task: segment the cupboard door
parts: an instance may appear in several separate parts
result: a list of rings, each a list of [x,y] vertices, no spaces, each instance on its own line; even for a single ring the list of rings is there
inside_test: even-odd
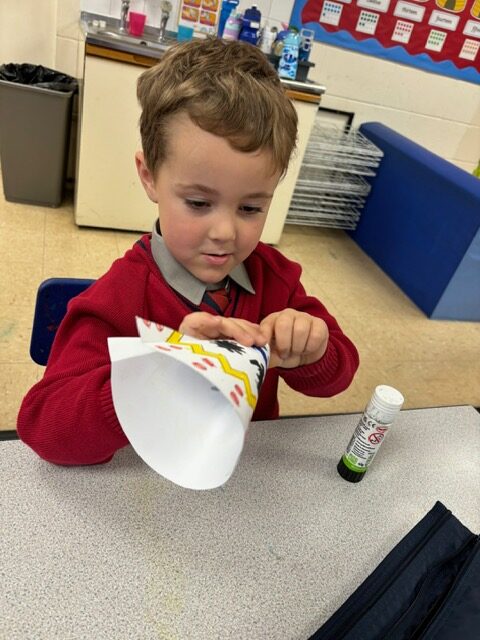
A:
[[[135,152],[141,148],[140,134],[138,124],[140,110],[136,96],[136,81],[146,68],[87,55],[85,62],[84,86],[75,213],[75,220],[78,225],[140,231],[151,231],[157,212],[156,205],[148,199],[137,175],[134,157]]]

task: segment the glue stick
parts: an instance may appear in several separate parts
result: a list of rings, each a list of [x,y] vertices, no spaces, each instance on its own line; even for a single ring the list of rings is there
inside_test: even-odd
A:
[[[404,397],[399,391],[392,387],[385,385],[378,385],[375,390],[356,428],[344,454],[337,465],[337,469],[342,478],[348,481],[356,483],[362,480],[368,468],[371,464],[396,416],[399,412],[404,402]]]

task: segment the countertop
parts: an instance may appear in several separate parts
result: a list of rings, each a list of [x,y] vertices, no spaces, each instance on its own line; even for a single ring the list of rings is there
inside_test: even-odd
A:
[[[157,62],[168,48],[176,42],[176,33],[168,30],[165,45],[153,42],[159,30],[147,26],[145,30],[146,38],[138,38],[139,42],[122,40],[103,34],[101,29],[92,26],[93,19],[104,19],[107,23],[107,28],[118,28],[119,20],[85,12],[81,13],[81,25],[86,41],[86,53],[102,57],[106,57],[145,66],[151,66]],[[326,90],[325,86],[309,81],[303,82],[281,79],[282,84],[289,91],[310,97],[309,101],[319,101]],[[118,57],[107,52],[117,52]]]
[[[353,485],[340,478],[335,467],[358,421],[359,415],[311,417],[252,423],[238,467],[229,481],[220,489],[198,492],[181,489],[150,470],[129,446],[117,453],[111,463],[90,467],[61,467],[44,462],[19,441],[0,442],[0,502],[2,506],[2,534],[0,538],[2,585],[0,592],[1,630],[8,640],[40,639],[123,638],[194,640],[306,640],[333,613],[409,530],[440,500],[473,532],[480,532],[480,416],[471,406],[404,411],[398,416],[364,481]]]

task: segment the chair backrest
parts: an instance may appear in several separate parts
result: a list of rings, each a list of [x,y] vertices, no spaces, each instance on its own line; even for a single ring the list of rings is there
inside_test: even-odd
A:
[[[381,123],[370,122],[361,124],[360,131],[385,154],[372,183],[372,187],[356,229],[349,233],[353,239],[429,318],[480,321],[480,262],[478,258],[480,243],[480,182],[477,178]]]
[[[95,281],[90,279],[62,278],[51,278],[41,283],[37,293],[30,348],[31,358],[40,365],[46,365],[56,332],[66,312],[68,302],[73,298],[88,288]]]

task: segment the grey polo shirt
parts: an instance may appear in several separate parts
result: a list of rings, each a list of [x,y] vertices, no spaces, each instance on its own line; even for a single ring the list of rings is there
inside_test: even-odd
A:
[[[157,226],[157,221],[153,227],[151,243],[151,249],[154,260],[168,284],[174,289],[191,302],[197,306],[201,303],[206,290],[214,290],[226,286],[227,278],[223,281],[219,283],[207,284],[198,279],[180,264],[171,254],[166,246]],[[228,275],[234,282],[251,294],[256,294],[246,269],[243,262],[234,268]]]

